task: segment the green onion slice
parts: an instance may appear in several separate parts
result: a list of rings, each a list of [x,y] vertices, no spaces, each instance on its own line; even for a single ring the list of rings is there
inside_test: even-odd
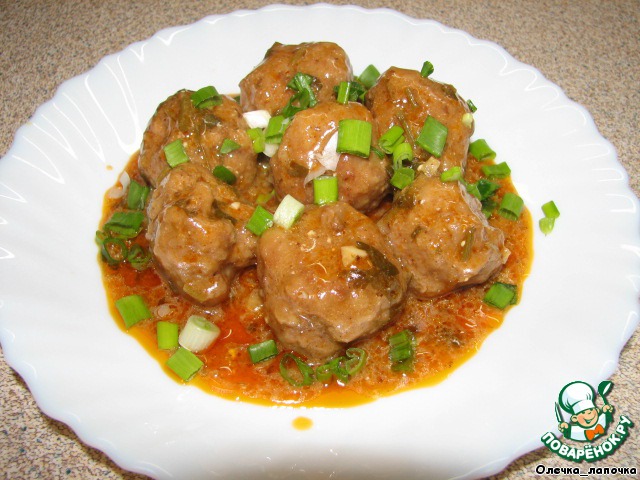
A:
[[[304,205],[288,193],[280,203],[273,215],[273,222],[278,225],[288,230],[300,217],[304,211]]]
[[[264,129],[258,127],[247,129],[247,133],[251,139],[254,152],[257,153],[263,153],[265,148],[265,133]]]
[[[378,145],[385,153],[389,154],[393,153],[396,146],[404,142],[404,131],[402,127],[398,125],[394,125],[382,135],[380,137],[378,141]]]
[[[500,282],[497,282],[492,285],[484,296],[483,301],[488,304],[500,309],[504,309],[509,306],[517,303],[517,286]]]
[[[498,164],[492,165],[482,165],[482,171],[484,175],[490,178],[505,178],[510,176],[511,170],[507,163],[503,162]]]
[[[191,98],[192,103],[196,108],[203,109],[222,104],[222,97],[213,86],[206,86],[192,93]]]
[[[183,381],[187,382],[191,380],[204,364],[195,354],[184,348],[180,347],[166,362],[166,366],[176,373]]]
[[[145,216],[143,212],[139,211],[135,211],[133,212],[115,212],[109,220],[103,225],[103,231],[109,236],[117,238],[129,239],[134,238],[142,231]]]
[[[251,345],[248,348],[248,352],[253,364],[269,359],[277,355],[278,351],[276,343],[272,338],[263,342]]]
[[[479,199],[482,201],[490,197],[500,188],[500,184],[491,181],[486,179],[479,179],[475,184],[480,195]]]
[[[141,271],[147,268],[151,261],[151,255],[150,251],[144,249],[138,244],[132,244],[127,254],[126,259],[129,264],[136,270]]]
[[[415,172],[412,168],[408,167],[402,167],[397,169],[396,169],[390,181],[391,185],[401,190],[410,185],[413,181],[415,177]]]
[[[426,78],[428,77],[434,72],[434,68],[433,64],[429,61],[425,61],[421,69],[420,73],[422,77]]]
[[[295,387],[299,387],[311,385],[314,380],[314,369],[292,353],[285,353],[281,359],[279,367],[281,375],[288,383]],[[291,368],[287,365],[292,361],[295,363],[295,368]]]
[[[141,184],[134,180],[132,180],[129,185],[127,197],[127,207],[132,210],[144,210],[148,196],[150,192],[150,187]]]
[[[288,122],[286,118],[282,115],[278,115],[270,118],[268,125],[265,131],[265,143],[279,144],[286,129]]]
[[[321,176],[313,179],[314,203],[318,205],[323,205],[337,201],[339,196],[338,187],[338,181],[337,177],[329,176]]]
[[[477,111],[477,107],[476,106],[472,100],[468,99],[467,102],[466,102],[471,112],[471,113],[475,113]]]
[[[273,216],[270,212],[260,205],[258,205],[246,225],[246,228],[256,235],[261,236],[264,232],[273,225]]]
[[[375,66],[371,64],[365,68],[365,69],[358,78],[359,82],[364,85],[367,89],[371,88],[377,81],[380,76],[380,72],[378,70]]]
[[[507,192],[503,197],[498,210],[498,214],[507,219],[513,221],[517,220],[520,216],[524,208],[524,202],[522,198],[515,194],[511,192]]]
[[[222,165],[217,165],[213,170],[213,175],[217,178],[221,180],[230,185],[233,185],[237,179],[234,173],[226,167]]]
[[[351,83],[344,81],[338,85],[336,95],[336,99],[338,103],[342,104],[346,104],[350,100],[349,96],[351,87]]]
[[[407,142],[403,142],[397,145],[396,145],[393,151],[393,165],[394,171],[402,167],[404,162],[411,162],[414,158],[414,154],[412,146]]]
[[[539,226],[541,231],[546,235],[550,234],[554,228],[555,224],[555,218],[549,217],[544,217],[539,220]]]
[[[392,370],[403,372],[409,372],[413,370],[413,363],[415,359],[415,338],[413,334],[410,330],[406,329],[391,336],[388,339],[389,351],[389,358]]]
[[[114,266],[119,264],[127,259],[128,253],[128,249],[124,241],[119,238],[109,237],[105,237],[103,232],[96,232],[96,240],[101,248],[101,253],[106,262],[110,265]]]
[[[448,132],[448,128],[433,117],[432,116],[428,116],[416,141],[420,146],[428,152],[437,157],[441,156],[446,143]]]
[[[442,172],[440,179],[443,182],[451,182],[458,181],[462,179],[462,170],[460,166],[454,166],[449,169]]]
[[[372,137],[372,124],[366,121],[354,119],[346,119],[339,122],[338,131],[338,141],[336,151],[339,153],[344,153],[356,155],[364,158],[368,158],[370,154],[371,141]]]
[[[491,217],[491,216],[496,209],[498,205],[497,204],[493,199],[489,198],[482,200],[482,212],[485,216],[487,218]]]
[[[479,161],[490,160],[494,160],[496,156],[496,151],[492,150],[484,139],[479,139],[472,142],[469,146],[469,153]]]
[[[366,252],[371,260],[372,264],[381,272],[388,276],[395,276],[399,274],[399,270],[393,263],[389,261],[383,253],[371,245],[361,241],[356,241],[356,246],[357,248]]]
[[[143,298],[139,295],[130,295],[121,298],[115,301],[115,305],[121,316],[125,324],[125,327],[128,329],[143,320],[151,318],[152,315]]]
[[[240,145],[236,142],[229,138],[225,138],[220,146],[219,150],[220,154],[225,155],[231,152],[240,148]]]
[[[168,165],[169,164],[171,168],[173,168],[181,164],[189,161],[189,158],[185,151],[184,146],[181,139],[177,139],[170,143],[163,148]]]
[[[542,205],[542,210],[545,216],[545,217],[554,219],[559,217],[561,215],[560,214],[559,210],[553,200],[548,202]]]
[[[179,325],[175,323],[164,321],[158,321],[156,324],[157,344],[159,349],[170,350],[178,347],[179,345],[178,341],[179,335]]]

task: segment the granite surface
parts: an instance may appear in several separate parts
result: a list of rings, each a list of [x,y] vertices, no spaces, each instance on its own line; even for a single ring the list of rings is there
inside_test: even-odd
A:
[[[632,188],[638,195],[640,174],[640,138],[638,134],[640,99],[640,2],[636,0],[612,1],[593,0],[573,1],[517,1],[409,0],[405,1],[327,2],[335,4],[357,4],[366,8],[389,7],[414,17],[434,19],[448,26],[464,30],[476,37],[498,43],[517,59],[538,68],[548,79],[561,87],[569,97],[588,109],[602,135],[613,143],[629,175]],[[105,55],[117,52],[134,42],[146,39],[165,27],[191,23],[207,15],[261,7],[268,4],[260,1],[166,0],[67,1],[0,0],[0,156],[5,155],[19,126],[27,122],[39,105],[51,99],[60,83],[92,68]],[[83,444],[67,426],[41,413],[25,383],[6,363],[0,351],[0,477],[7,479],[65,478],[74,479],[132,479],[145,477],[122,470],[103,453]],[[610,399],[619,411],[640,423],[638,393],[640,348],[637,331],[622,352]],[[575,467],[541,448],[517,460],[494,479],[536,477],[535,468],[540,464],[550,467]],[[636,427],[625,444],[613,455],[594,466],[640,468],[639,432]],[[309,4],[313,2],[281,2],[295,4]]]

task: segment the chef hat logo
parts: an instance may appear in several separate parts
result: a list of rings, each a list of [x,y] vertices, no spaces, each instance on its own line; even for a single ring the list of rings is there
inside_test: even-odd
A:
[[[559,395],[559,403],[565,411],[571,414],[578,414],[585,410],[595,408],[594,400],[595,398],[595,390],[588,384],[581,381],[576,381],[566,385],[561,391]]]

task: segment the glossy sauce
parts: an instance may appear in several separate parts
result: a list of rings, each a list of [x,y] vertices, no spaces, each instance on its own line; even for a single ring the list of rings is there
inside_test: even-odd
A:
[[[156,343],[156,322],[160,320],[176,322],[182,327],[190,315],[199,314],[217,324],[222,333],[217,341],[198,356],[206,365],[189,383],[211,393],[228,399],[268,405],[278,404],[308,406],[343,407],[359,405],[404,389],[431,386],[443,380],[460,365],[474,355],[486,337],[502,323],[505,312],[487,305],[481,299],[494,280],[517,285],[520,296],[532,261],[532,222],[526,208],[518,221],[509,221],[494,213],[488,222],[505,233],[505,245],[511,253],[505,266],[485,284],[464,289],[439,298],[422,301],[409,295],[402,310],[393,321],[372,337],[353,344],[364,349],[369,356],[365,367],[344,386],[334,381],[327,386],[317,382],[308,387],[294,388],[280,376],[279,365],[283,350],[275,358],[253,365],[246,350],[249,345],[273,338],[273,334],[267,325],[255,268],[249,268],[239,275],[233,283],[231,298],[220,306],[205,308],[194,305],[172,291],[152,266],[140,272],[125,264],[112,268],[100,259],[106,291],[110,305],[123,296],[137,294],[143,296],[153,313],[153,318],[141,322],[128,330],[175,380],[181,382],[164,364],[173,352],[158,350]],[[413,330],[417,344],[414,371],[410,373],[392,372],[388,358],[387,337],[407,328]],[[122,205],[123,199],[114,200],[105,195],[102,224]],[[472,183],[479,178],[481,163],[470,157],[465,178]],[[497,180],[502,186],[494,198],[498,203],[505,192],[515,190],[509,179]],[[134,155],[126,168],[131,178],[143,183],[137,171],[137,155]],[[113,306],[112,313],[117,324],[124,330],[123,322]],[[143,231],[135,241],[145,247],[148,243]],[[294,427],[300,429],[309,428],[303,420],[295,419]]]

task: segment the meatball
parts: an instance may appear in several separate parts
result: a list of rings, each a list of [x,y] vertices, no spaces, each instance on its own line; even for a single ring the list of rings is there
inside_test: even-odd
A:
[[[202,166],[191,163],[185,163],[172,169],[153,192],[147,210],[149,221],[147,235],[155,264],[174,290],[203,305],[215,305],[225,300],[229,296],[230,284],[239,269],[255,263],[256,237],[244,227],[254,208],[239,200],[233,188],[217,179]]]
[[[277,151],[270,162],[276,193],[280,199],[289,194],[304,203],[313,203],[313,183],[310,179],[324,173],[333,174],[338,178],[339,198],[361,211],[367,212],[375,208],[389,190],[388,158],[380,159],[372,150],[368,159],[350,154],[340,154],[335,171],[326,169],[323,165],[328,163],[323,159],[327,153],[335,156],[338,126],[341,119],[354,119],[366,121],[373,124],[372,142],[377,144],[377,132],[370,112],[361,103],[351,102],[344,104],[333,102],[324,102],[296,114],[287,128]]]
[[[505,263],[508,253],[504,246],[504,236],[502,231],[489,225],[481,210],[480,202],[468,193],[460,182],[442,182],[439,178],[419,175],[413,183],[399,194],[392,207],[378,222],[378,226],[391,242],[394,252],[412,275],[410,288],[420,299],[443,295],[461,287],[484,282]]]
[[[473,122],[467,123],[463,122],[463,116],[470,111],[468,105],[458,94],[452,85],[442,83],[423,77],[416,71],[392,67],[383,73],[376,83],[366,94],[365,103],[373,114],[381,135],[395,124],[410,132],[404,134],[411,140],[417,139],[428,115],[433,117],[448,128],[447,140],[440,160],[440,172],[456,166],[465,167],[470,137],[473,133]],[[414,157],[419,160],[427,160],[430,154],[414,142]]]
[[[181,139],[190,161],[204,166],[211,170],[218,165],[224,165],[236,175],[236,186],[241,190],[249,187],[255,178],[257,169],[257,155],[253,149],[252,141],[246,131],[249,127],[243,117],[239,104],[229,97],[222,95],[222,104],[206,108],[196,108],[191,101],[191,91],[183,90],[173,95],[159,105],[144,134],[139,157],[139,167],[142,175],[153,186],[157,185],[170,168],[165,156],[164,147],[175,140]],[[220,148],[226,138],[234,142],[240,146],[226,154],[220,153]]]
[[[241,106],[244,111],[261,110],[267,110],[272,115],[276,114],[285,107],[295,92],[287,86],[296,73],[305,73],[315,78],[312,87],[318,101],[326,101],[334,98],[334,88],[343,81],[349,81],[353,79],[351,64],[344,50],[335,43],[327,42],[317,42],[294,45],[284,45],[276,42],[267,52],[262,62],[240,82]]]
[[[342,201],[320,207],[309,206],[299,221],[289,231],[275,226],[264,233],[258,243],[258,276],[264,293],[268,323],[283,345],[304,355],[312,362],[321,362],[338,353],[347,344],[374,332],[390,321],[406,292],[407,278],[374,222]]]

